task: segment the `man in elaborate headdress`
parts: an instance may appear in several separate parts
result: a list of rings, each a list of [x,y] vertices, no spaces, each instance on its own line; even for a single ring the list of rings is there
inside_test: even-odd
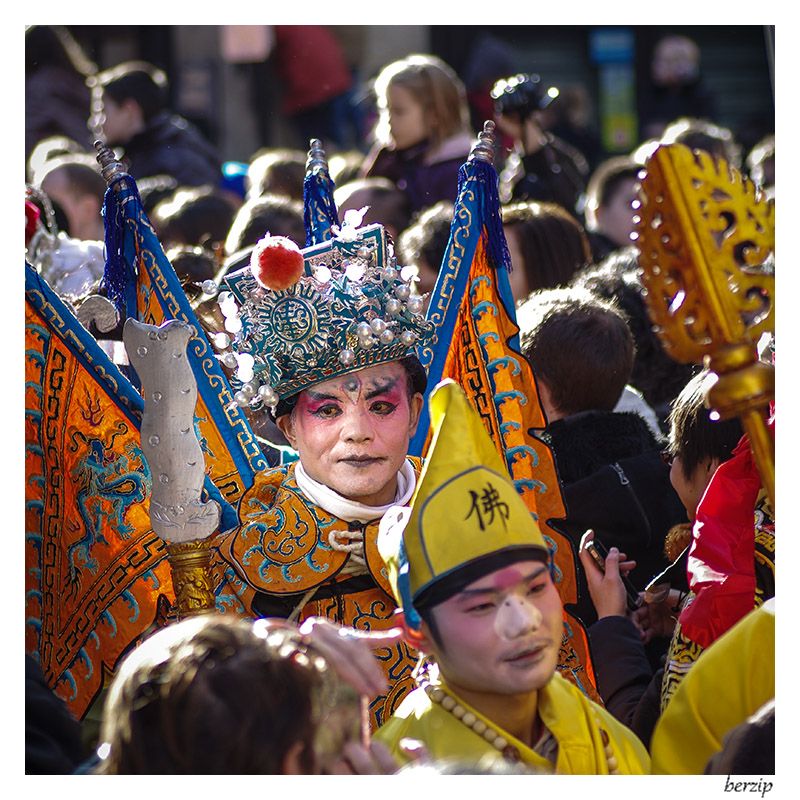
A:
[[[518,761],[536,771],[576,774],[648,773],[650,760],[640,740],[556,671],[563,626],[562,603],[551,574],[551,558],[539,526],[520,497],[481,422],[457,384],[447,380],[438,386],[431,398],[432,445],[411,504],[387,511],[381,523],[378,543],[396,598],[402,607],[408,637],[426,657],[417,669],[419,688],[410,694],[376,736],[402,760],[401,739],[420,739],[432,757],[480,767],[497,760]]]
[[[421,298],[411,296],[410,284],[397,269],[381,225],[359,228],[345,224],[335,239],[301,250],[283,237],[267,237],[255,247],[250,266],[226,278],[232,293],[219,296],[228,329],[236,334],[232,352],[223,355],[223,363],[235,364],[236,403],[269,414],[299,457],[297,462],[258,473],[238,505],[241,526],[221,541],[217,563],[217,606],[251,615],[302,619],[317,615],[354,628],[382,630],[392,627],[395,603],[376,545],[378,522],[390,505],[408,503],[416,485],[421,460],[407,458],[409,441],[416,428],[427,378],[414,353],[414,345],[427,339],[433,327],[423,318]],[[372,724],[384,721],[410,685],[414,659],[404,642],[378,652],[390,682],[389,694],[372,700]]]

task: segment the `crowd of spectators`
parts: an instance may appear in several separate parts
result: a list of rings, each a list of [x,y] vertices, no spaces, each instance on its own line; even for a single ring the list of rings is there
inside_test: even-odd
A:
[[[321,138],[326,148],[339,211],[365,209],[364,223],[383,223],[403,264],[416,268],[423,299],[433,290],[450,232],[460,170],[475,139],[474,117],[491,109],[501,135],[495,158],[523,350],[533,367],[548,425],[541,434],[553,450],[569,513],[560,525],[581,552],[580,603],[573,610],[585,623],[600,659],[598,686],[608,709],[649,745],[659,714],[656,691],[673,645],[676,598],[686,599],[687,531],[714,470],[731,457],[742,431],[730,423],[715,428],[702,404],[708,378],[699,365],[678,364],[665,352],[647,316],[632,236],[639,172],[657,144],[678,142],[710,153],[747,174],[767,197],[774,197],[774,137],[770,134],[743,156],[734,132],[718,122],[714,100],[700,83],[700,48],[686,37],[665,37],[653,50],[653,89],[640,111],[644,139],[628,153],[583,152],[565,137],[562,107],[570,91],[553,92],[537,74],[476,75],[466,82],[435,55],[413,54],[389,64],[367,81],[323,26],[276,26],[276,44],[287,88],[280,109],[298,134],[295,147],[275,147],[265,140],[257,151],[225,164],[215,144],[169,106],[169,75],[150,64],[136,60],[98,69],[64,27],[35,25],[26,32],[26,197],[49,225],[53,244],[43,273],[56,291],[76,306],[102,279],[104,181],[94,158],[92,140],[99,138],[114,148],[137,182],[146,212],[189,296],[198,299],[203,281],[218,280],[268,232],[305,245],[302,197],[308,138]],[[220,622],[183,624],[153,637],[125,664],[110,695],[102,740],[113,743],[114,758],[95,768],[102,772],[387,772],[396,766],[381,745],[356,746],[343,729],[319,733],[328,723],[318,710],[319,693],[346,693],[337,671],[341,647],[325,626],[305,631]],[[30,726],[28,771],[71,772],[88,756],[73,725],[26,658],[26,685]],[[671,581],[660,615],[628,611],[618,595],[620,566],[640,591],[661,573]],[[775,748],[761,716],[727,743],[746,767],[749,748]],[[587,527],[612,550],[604,576],[585,552]],[[254,749],[226,737],[246,719],[262,746]],[[186,651],[201,684],[189,685],[174,663],[181,647]],[[367,93],[374,99],[375,125],[367,132],[355,108]],[[185,737],[179,753],[161,745],[175,734]],[[281,684],[286,702],[281,707],[269,681]],[[259,756],[253,761],[230,760],[246,752]],[[165,714],[174,720],[174,731],[163,730]],[[343,656],[364,658],[365,645]],[[325,72],[328,82],[317,81],[308,71]],[[245,696],[237,690],[244,681],[253,690]]]

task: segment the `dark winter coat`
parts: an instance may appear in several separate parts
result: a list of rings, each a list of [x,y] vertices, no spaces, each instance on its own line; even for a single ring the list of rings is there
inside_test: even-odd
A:
[[[618,720],[630,728],[648,749],[654,728],[660,714],[660,695],[663,667],[654,673],[638,631],[630,619],[620,616],[611,616],[599,620],[589,627],[588,633],[598,691],[607,710]]]
[[[219,185],[221,179],[221,161],[216,150],[202,135],[196,127],[181,117],[163,111],[151,119],[145,130],[133,136],[124,148],[124,159],[132,176],[137,180],[158,175],[172,175],[181,186]]]
[[[663,551],[665,535],[673,525],[687,521],[685,509],[670,483],[669,470],[659,454],[663,446],[638,414],[597,411],[576,414],[552,423],[541,436],[552,446],[567,512],[567,518],[550,523],[573,541],[576,552],[582,535],[589,528],[594,529],[596,537],[608,548],[616,546],[638,565],[629,576],[636,589],[640,590],[669,564]],[[582,567],[577,563],[579,600],[575,612],[587,625],[597,620]]]
[[[594,264],[598,264],[611,254],[622,248],[609,237],[598,231],[587,231],[587,235],[592,253],[592,260]]]
[[[455,202],[457,194],[459,168],[466,162],[473,141],[468,134],[457,134],[433,148],[426,141],[401,151],[382,147],[366,157],[363,177],[386,177],[407,194],[412,214],[443,200]]]
[[[535,153],[523,155],[516,167],[504,169],[499,180],[503,183],[510,186],[511,201],[535,201],[556,203],[572,214],[576,216],[582,195],[585,190],[589,169],[586,159],[577,149],[550,134],[546,134],[548,142]],[[508,191],[508,186],[502,192]]]

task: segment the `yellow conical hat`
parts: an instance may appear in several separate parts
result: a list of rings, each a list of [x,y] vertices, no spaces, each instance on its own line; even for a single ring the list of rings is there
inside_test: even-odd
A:
[[[477,414],[471,406],[459,385],[449,379],[439,384],[431,394],[429,402],[433,441],[410,507],[393,506],[383,517],[378,535],[378,549],[386,564],[390,583],[409,623],[416,628],[419,622],[413,605],[434,605],[483,575],[512,561],[527,559],[548,560],[549,552],[538,525],[511,482],[508,471]]]

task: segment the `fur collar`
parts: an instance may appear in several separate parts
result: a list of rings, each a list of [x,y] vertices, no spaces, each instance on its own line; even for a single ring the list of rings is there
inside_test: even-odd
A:
[[[665,444],[662,440],[657,439],[646,423],[638,414],[630,412],[586,411],[553,422],[542,434],[542,439],[552,446],[561,481],[568,484],[587,476],[608,464],[622,459],[639,456],[647,452],[660,450]]]
[[[471,150],[473,140],[469,133],[463,132],[454,135],[443,141],[426,153],[424,162],[428,165],[458,159],[466,160]]]

